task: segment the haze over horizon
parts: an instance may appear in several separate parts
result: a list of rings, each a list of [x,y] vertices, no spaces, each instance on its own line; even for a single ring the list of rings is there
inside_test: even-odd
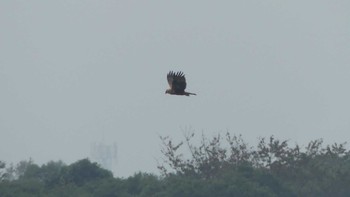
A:
[[[217,2],[203,1],[175,1],[167,2],[158,0],[143,2],[121,0],[93,1],[70,0],[54,1],[14,1],[0,1],[0,136],[0,160],[10,163],[32,158],[35,163],[43,164],[51,160],[70,163],[90,156],[91,143],[118,144],[118,156],[114,176],[128,176],[140,171],[157,173],[156,162],[161,156],[159,135],[172,137],[176,141],[183,140],[183,133],[190,130],[201,136],[202,132],[209,137],[225,131],[242,135],[251,146],[255,146],[258,138],[273,136],[303,145],[314,139],[323,138],[326,143],[350,141],[350,93],[348,89],[350,82],[350,11],[350,1],[341,0],[332,2],[324,0],[298,1],[246,1],[242,0]],[[167,88],[166,75],[169,70],[182,71],[186,74],[188,92],[197,92],[197,96],[187,97],[164,95]]]

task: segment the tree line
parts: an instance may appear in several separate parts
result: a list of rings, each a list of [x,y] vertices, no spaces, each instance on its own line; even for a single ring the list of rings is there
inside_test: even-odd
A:
[[[250,147],[241,137],[227,133],[223,135],[218,135],[209,139],[202,135],[198,145],[194,142],[194,132],[184,137],[183,141],[175,142],[169,137],[160,137],[163,145],[161,151],[163,156],[158,162],[159,175],[140,172],[126,178],[113,177],[112,172],[102,168],[98,164],[87,159],[83,159],[71,164],[67,165],[61,161],[51,161],[40,166],[36,164],[31,160],[22,161],[15,165],[6,165],[5,162],[0,162],[0,197],[43,196],[51,197],[62,196],[109,196],[133,197],[144,196],[150,196],[163,197],[168,196],[197,197],[216,196],[220,197],[233,196],[350,196],[350,151],[346,149],[346,143],[325,145],[321,139],[310,141],[303,149],[299,145],[290,146],[287,140],[281,141],[272,136],[268,138],[260,138],[256,147]]]

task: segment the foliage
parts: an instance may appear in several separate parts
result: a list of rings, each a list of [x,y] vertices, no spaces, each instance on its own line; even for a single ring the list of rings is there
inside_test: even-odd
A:
[[[232,136],[228,132],[224,138],[219,135],[214,137],[209,141],[204,135],[199,146],[193,146],[190,140],[194,137],[194,133],[185,137],[185,143],[182,142],[174,144],[169,137],[161,137],[163,144],[162,154],[165,156],[163,164],[158,166],[163,176],[168,177],[175,176],[194,177],[198,180],[213,182],[217,181],[226,180],[227,176],[236,178],[228,180],[230,184],[226,188],[248,183],[249,187],[242,185],[238,188],[247,188],[251,192],[258,188],[253,195],[264,196],[264,195],[273,196],[289,196],[344,196],[350,193],[350,189],[346,185],[350,185],[350,151],[345,149],[346,143],[329,145],[324,148],[322,139],[311,141],[306,147],[304,151],[297,145],[290,147],[287,141],[281,141],[271,136],[267,141],[265,137],[260,139],[256,148],[250,147],[245,143],[241,136]],[[192,155],[187,159],[180,151],[185,144]],[[250,196],[251,194],[239,192],[236,195]]]
[[[88,182],[95,180],[107,178],[112,178],[113,176],[111,172],[107,170],[101,168],[96,164],[98,163],[91,163],[88,159],[84,159],[74,163],[66,168],[65,169],[63,177],[63,182],[68,183],[73,183],[79,186],[81,186]]]
[[[4,179],[5,176],[3,175],[6,173],[3,172],[6,166],[5,162],[1,161],[0,162],[0,181]]]
[[[60,161],[52,161],[40,166],[34,163],[31,159],[27,161],[22,161],[15,165],[6,166],[4,162],[0,162],[0,196],[8,197],[17,196],[46,196],[50,197],[63,196],[79,196],[86,197],[99,196],[146,197],[151,196],[160,197],[183,196],[196,197],[217,196],[221,197],[232,196],[347,196],[350,192],[350,152],[345,147],[345,143],[324,146],[321,139],[312,141],[301,149],[298,145],[290,146],[287,141],[281,141],[272,136],[268,138],[260,138],[256,147],[250,147],[241,137],[227,133],[223,136],[218,135],[209,140],[202,134],[199,145],[194,145],[194,134],[187,135],[184,141],[175,143],[168,137],[161,137],[163,160],[158,166],[161,176],[141,172],[126,178],[115,178],[110,171],[103,169],[96,163],[91,162],[87,159],[82,159],[72,164],[67,165]]]

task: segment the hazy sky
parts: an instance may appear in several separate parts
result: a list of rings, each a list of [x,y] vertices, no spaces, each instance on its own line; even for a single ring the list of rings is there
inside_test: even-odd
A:
[[[199,134],[203,132],[209,137],[224,131],[240,134],[252,145],[256,144],[258,137],[268,137],[272,135],[302,145],[314,139],[323,138],[327,143],[342,142],[350,140],[350,0],[296,0],[284,1],[276,0],[188,1],[180,0],[176,1],[84,0],[38,1],[2,0],[0,7],[0,160],[14,163],[31,157],[35,163],[42,164],[52,160],[62,160],[68,164],[90,156],[91,143],[114,143],[118,144],[118,160],[115,169],[115,176],[128,176],[138,171],[157,172],[155,160],[161,156],[159,135],[168,135],[177,140],[183,139],[183,133],[190,129]],[[169,70],[182,71],[187,75],[188,90],[199,95],[190,97],[164,95],[167,88],[166,75]]]

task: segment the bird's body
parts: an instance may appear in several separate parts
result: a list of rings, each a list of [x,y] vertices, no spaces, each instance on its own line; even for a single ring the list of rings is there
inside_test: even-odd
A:
[[[185,91],[186,87],[186,83],[185,74],[184,76],[183,72],[176,72],[170,71],[167,75],[167,80],[170,87],[171,88],[167,89],[165,93],[173,95],[183,95],[187,96],[192,95],[197,95],[194,93],[187,92]]]

